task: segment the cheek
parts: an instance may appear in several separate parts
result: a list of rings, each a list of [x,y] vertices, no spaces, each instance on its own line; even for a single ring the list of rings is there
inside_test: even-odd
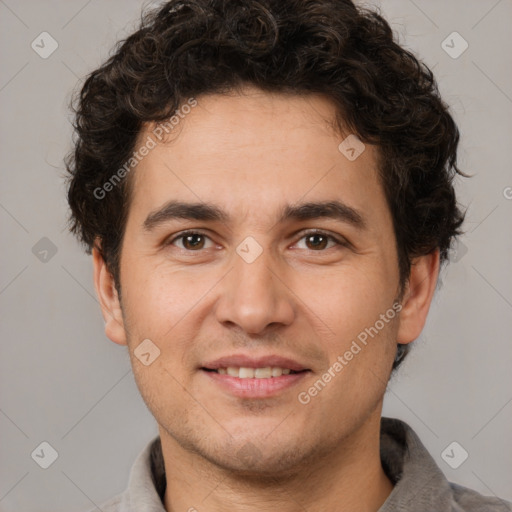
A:
[[[304,313],[313,321],[330,333],[330,337],[336,345],[349,342],[365,329],[374,325],[376,321],[392,307],[395,297],[394,290],[396,283],[391,280],[377,262],[373,263],[368,259],[365,265],[356,265],[344,267],[340,267],[334,271],[325,271],[314,276],[299,279],[291,287],[302,300]]]
[[[178,271],[166,268],[166,262],[156,262],[151,258],[134,261],[126,261],[126,268],[131,269],[126,274],[123,283],[123,292],[126,314],[138,330],[147,328],[146,337],[152,335],[158,338],[162,338],[172,329],[180,323],[186,316],[190,314],[212,287],[215,280],[210,274],[203,271],[201,275],[183,271]]]
[[[135,381],[140,394],[146,405],[153,415],[159,422],[167,425],[174,424],[179,421],[180,417],[186,416],[187,407],[191,405],[187,403],[187,396],[180,383],[183,379],[174,370],[165,359],[165,351],[161,356],[157,359],[149,366],[145,366],[136,360],[132,360],[132,365]]]

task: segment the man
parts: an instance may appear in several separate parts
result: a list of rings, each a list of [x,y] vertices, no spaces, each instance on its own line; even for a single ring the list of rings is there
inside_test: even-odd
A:
[[[72,229],[92,252],[95,283],[109,339],[128,348],[138,389],[159,426],[159,437],[151,441],[134,464],[127,490],[101,507],[103,511],[365,511],[512,511],[510,503],[449,483],[410,427],[403,422],[380,417],[387,382],[424,326],[440,268],[463,221],[451,184],[457,169],[458,130],[439,94],[431,72],[394,41],[388,24],[381,17],[346,0],[309,1],[275,0],[249,1],[189,0],[168,2],[145,16],[141,25],[84,84],[77,107],[75,152],[68,160]]]

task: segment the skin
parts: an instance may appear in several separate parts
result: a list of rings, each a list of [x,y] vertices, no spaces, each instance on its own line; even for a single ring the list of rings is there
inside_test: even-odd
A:
[[[167,511],[198,510],[279,511],[377,511],[393,489],[380,464],[379,437],[382,402],[398,343],[409,343],[419,336],[426,319],[439,271],[439,251],[415,259],[402,298],[402,312],[391,321],[305,406],[296,396],[313,385],[348,348],[360,332],[376,323],[400,295],[398,261],[391,216],[376,170],[378,148],[368,145],[356,161],[349,161],[337,148],[346,135],[332,129],[333,106],[326,97],[269,94],[250,87],[238,93],[197,97],[198,105],[185,117],[167,142],[158,145],[139,163],[131,178],[133,188],[120,262],[121,300],[98,249],[93,252],[95,284],[102,307],[107,337],[116,343],[128,346],[138,388],[159,426],[168,483],[164,503]],[[311,369],[299,383],[270,398],[237,398],[213,383],[199,367],[207,361],[235,353],[254,355],[276,354],[294,359]],[[367,228],[359,229],[345,221],[327,218],[278,222],[282,207],[289,202],[339,200],[362,213]],[[143,225],[146,218],[172,199],[214,204],[230,215],[227,222],[172,219],[148,231]],[[160,348],[160,355],[147,367],[134,356],[135,348],[147,338]],[[260,256],[250,264],[237,254],[236,247],[249,235],[263,248]],[[349,241],[348,247],[305,236],[311,228]],[[173,237],[186,229],[198,230],[207,237],[196,237],[199,249]],[[139,136],[142,142],[154,127],[146,126]],[[250,450],[251,458],[240,456]]]

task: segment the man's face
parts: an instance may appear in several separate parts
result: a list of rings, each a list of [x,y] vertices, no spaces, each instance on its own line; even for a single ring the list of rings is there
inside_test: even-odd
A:
[[[248,88],[245,95],[197,97],[198,103],[173,132],[172,140],[151,150],[134,171],[133,191],[122,249],[120,269],[124,334],[113,341],[129,344],[135,378],[143,398],[159,424],[164,443],[186,448],[223,467],[283,472],[338,448],[370,418],[378,418],[396,347],[398,323],[392,307],[399,293],[399,273],[392,220],[376,170],[377,149],[369,145],[353,162],[338,147],[344,138],[328,127],[334,111],[333,104],[319,96],[301,97],[269,94]],[[174,218],[169,204],[173,201],[215,207],[226,218]],[[314,208],[286,211],[306,203],[341,203],[339,216],[316,216]],[[140,343],[149,338],[161,354],[147,366],[133,354]],[[146,127],[139,140],[145,142],[155,127]],[[178,238],[185,230],[197,233]]]

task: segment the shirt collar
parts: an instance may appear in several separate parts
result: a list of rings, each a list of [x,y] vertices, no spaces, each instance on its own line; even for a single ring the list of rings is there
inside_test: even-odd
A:
[[[381,459],[384,470],[394,485],[393,490],[378,512],[407,512],[415,510],[436,510],[436,512],[452,512],[453,499],[451,486],[443,473],[411,427],[399,419],[381,418],[381,424],[380,445]]]

